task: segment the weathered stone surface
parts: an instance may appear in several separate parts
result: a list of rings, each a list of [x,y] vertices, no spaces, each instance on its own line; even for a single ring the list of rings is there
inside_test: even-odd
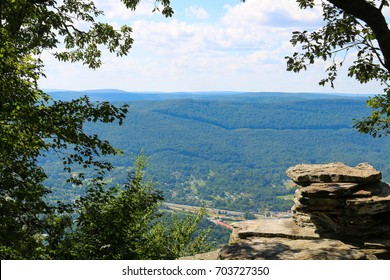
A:
[[[390,197],[383,198],[381,197],[373,197],[369,198],[363,198],[351,199],[347,200],[346,209],[346,213],[350,214],[361,215],[374,215],[376,214],[390,211]]]
[[[355,183],[313,183],[307,186],[297,188],[296,193],[295,191],[296,196],[301,196],[307,198],[326,198],[330,199],[345,198],[353,198],[366,197],[379,196],[384,197],[390,195],[390,188],[387,184],[381,182],[368,184],[363,185]]]
[[[339,240],[321,239],[310,240],[304,239],[292,239],[276,237],[272,238],[266,238],[254,237],[247,241],[224,246],[219,253],[219,259],[226,260],[226,259],[233,260],[350,260],[369,259],[364,252],[359,251],[357,247],[346,244]]]
[[[362,163],[354,167],[349,167],[342,163],[331,163],[327,164],[302,164],[292,167],[287,170],[287,175],[295,182],[301,185],[306,185],[312,183],[331,182],[340,183],[344,182],[359,183],[366,183],[377,182],[381,180],[381,173],[367,163]]]
[[[333,213],[339,209],[345,206],[346,202],[345,199],[337,199],[325,197],[315,197],[309,198],[301,196],[299,197],[295,197],[294,204],[295,202],[300,209],[306,209],[307,212],[314,211],[318,211],[329,212]]]
[[[390,232],[390,185],[380,182],[380,172],[376,171],[373,167],[367,164],[360,164],[353,168],[340,163],[332,163],[324,165],[299,165],[289,169],[288,173],[290,177],[297,181],[298,187],[295,193],[294,201],[294,205],[292,209],[293,219],[299,226],[315,229],[318,234],[328,237],[337,235],[344,238],[365,237],[376,236]]]
[[[388,184],[381,183],[381,191],[376,195],[367,197],[359,198],[347,199],[345,209],[346,214],[363,215],[373,215],[385,212],[390,212],[390,188]]]
[[[370,215],[351,216],[339,215],[329,215],[322,213],[316,213],[315,220],[312,218],[311,220],[317,229],[317,231],[320,235],[337,237],[342,238],[349,238],[360,237],[364,238],[369,237],[379,236],[389,232],[390,228],[389,222],[386,222],[386,217],[374,217]]]
[[[364,240],[364,247],[367,248],[381,248],[390,249],[390,234],[383,234],[381,237],[371,238]]]
[[[315,197],[327,197],[331,198],[336,197],[349,197],[353,196],[354,191],[359,191],[359,184],[355,183],[313,183],[308,186],[297,189],[297,192],[304,197],[314,198]]]
[[[283,237],[291,239],[317,239],[320,237],[313,228],[300,227],[291,219],[258,219],[249,221],[235,223],[232,225],[233,231],[231,235],[230,242],[238,242],[242,239],[246,239],[250,237]]]
[[[318,234],[323,237],[329,237],[329,236],[342,238],[349,237],[347,238],[356,237],[370,237],[379,236],[390,231],[390,213],[387,212],[380,215],[353,215],[349,216],[345,215],[337,215],[320,212],[313,212],[309,214],[294,210],[296,211],[293,216],[294,221],[298,226],[312,228]]]
[[[246,260],[251,259],[276,260],[303,260],[307,259],[314,260],[342,260],[365,259],[390,259],[390,234],[383,234],[379,237],[368,238],[364,239],[359,238],[338,240],[337,236],[332,236],[324,237],[318,234],[314,228],[299,227],[290,219],[257,219],[259,220],[246,221],[233,224],[233,232],[231,236],[230,244],[223,247],[220,251],[218,257],[220,259]]]
[[[354,190],[352,194],[352,196],[356,198],[359,197],[368,197],[372,196],[379,195],[382,193],[383,193],[383,189],[384,185],[388,185],[381,182],[377,182],[379,183],[372,183],[368,185],[362,185],[355,189]]]
[[[316,228],[316,227],[312,221],[312,216],[308,214],[302,212],[296,209],[297,207],[295,203],[291,209],[293,215],[293,219],[296,224],[301,227]]]
[[[218,260],[219,256],[219,250],[214,250],[216,251],[206,252],[208,253],[199,254],[192,256],[188,256],[180,258],[178,259],[181,260]]]

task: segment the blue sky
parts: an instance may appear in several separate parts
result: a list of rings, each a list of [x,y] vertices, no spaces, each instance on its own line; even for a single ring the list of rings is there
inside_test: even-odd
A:
[[[341,72],[333,90],[328,86],[322,87],[317,84],[325,75],[323,70],[328,66],[320,61],[306,71],[298,74],[287,72],[285,57],[296,51],[289,42],[292,32],[296,30],[314,30],[321,26],[321,10],[299,10],[295,0],[247,0],[245,4],[237,0],[171,0],[175,13],[174,18],[165,18],[157,13],[152,13],[154,0],[143,0],[136,12],[127,11],[119,0],[95,0],[97,7],[105,11],[104,20],[116,26],[127,24],[133,28],[134,45],[128,57],[119,58],[104,51],[102,68],[95,70],[91,70],[80,64],[62,63],[58,62],[46,52],[43,56],[47,78],[40,81],[40,86],[45,89],[83,90],[105,88],[133,91],[264,91],[309,92],[364,93],[381,93],[381,86],[375,83],[361,85],[347,76],[345,72]]]

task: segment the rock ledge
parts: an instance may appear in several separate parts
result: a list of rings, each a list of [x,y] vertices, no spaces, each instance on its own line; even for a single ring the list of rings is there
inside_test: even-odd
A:
[[[288,169],[286,173],[293,181],[301,185],[313,183],[326,182],[345,182],[368,183],[380,181],[382,177],[380,172],[367,163],[362,163],[354,167],[349,167],[342,163],[336,163],[322,164],[303,164],[297,165]]]
[[[381,173],[367,163],[360,164],[355,167],[350,167],[340,163],[331,163],[322,165],[317,164],[313,165],[303,164],[292,167],[287,170],[287,174],[297,185],[291,219],[262,219],[251,221],[246,221],[234,224],[230,244],[223,247],[218,254],[218,259],[227,259],[302,260],[306,259],[317,260],[323,259],[337,260],[346,259],[350,260],[361,259],[390,259],[390,185],[381,182]]]

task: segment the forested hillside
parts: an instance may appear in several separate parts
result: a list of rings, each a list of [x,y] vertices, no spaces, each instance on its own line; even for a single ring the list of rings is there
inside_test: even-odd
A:
[[[150,157],[151,166],[146,170],[157,184],[157,188],[163,190],[166,201],[196,205],[205,205],[223,209],[236,210],[255,213],[267,210],[288,210],[293,202],[282,199],[287,195],[293,193],[294,189],[289,186],[285,172],[288,167],[301,163],[319,163],[339,161],[352,165],[362,162],[369,162],[383,172],[385,180],[390,178],[390,164],[388,157],[390,150],[390,139],[375,139],[369,136],[360,134],[352,128],[353,119],[363,117],[369,113],[365,105],[365,98],[308,94],[219,94],[170,99],[150,101],[129,101],[130,108],[123,126],[92,124],[86,128],[91,133],[96,133],[124,151],[123,157],[112,157],[111,160],[117,168],[110,175],[113,182],[120,182],[125,180],[127,168],[132,164],[132,154],[137,154],[143,148]],[[51,175],[46,184],[54,189],[54,197],[70,199],[82,191],[64,183],[65,175],[62,171],[57,155],[52,154],[42,160],[42,164]]]

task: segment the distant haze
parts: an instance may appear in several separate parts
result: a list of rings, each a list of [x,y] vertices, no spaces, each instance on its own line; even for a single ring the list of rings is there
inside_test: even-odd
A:
[[[297,97],[305,99],[329,99],[346,97],[349,98],[354,97],[365,98],[369,95],[338,94],[322,93],[297,93],[275,92],[231,92],[227,91],[223,92],[157,92],[130,92],[113,89],[102,89],[79,91],[56,90],[52,89],[50,90],[45,90],[56,100],[60,100],[67,101],[87,95],[92,101],[108,101],[112,102],[117,101],[140,101],[144,100],[151,101],[177,99],[216,99],[220,98],[224,99],[250,97],[266,97],[270,98],[291,97]]]

